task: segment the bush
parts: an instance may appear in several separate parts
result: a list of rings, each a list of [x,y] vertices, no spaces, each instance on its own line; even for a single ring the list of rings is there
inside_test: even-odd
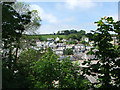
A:
[[[84,69],[84,73],[89,75],[96,76],[97,74],[98,78],[98,82],[93,84],[94,89],[96,85],[99,89],[106,89],[113,90],[113,88],[116,89],[120,89],[120,46],[119,46],[120,44],[116,47],[116,46],[111,43],[109,43],[113,40],[111,35],[110,32],[112,32],[117,33],[115,34],[119,36],[117,36],[119,41],[120,42],[120,34],[119,30],[120,26],[120,21],[114,22],[115,21],[111,18],[113,17],[109,17],[107,18],[106,17],[102,18],[97,23],[96,21],[98,28],[95,32],[94,30],[94,43],[95,41],[94,47],[96,47],[92,49],[88,54],[92,55],[92,54],[96,56],[98,58],[98,62],[97,63],[92,65],[90,64],[92,60],[87,60],[89,61],[83,64],[87,64],[86,63],[88,64],[88,68]],[[95,52],[91,51],[94,49],[99,49]]]
[[[68,49],[68,47],[65,51],[65,55],[73,55],[73,50],[72,49]]]
[[[68,58],[64,59],[61,61],[59,61],[57,56],[49,49],[48,48],[48,52],[46,52],[44,56],[40,59],[41,60],[33,63],[35,65],[31,66],[32,72],[33,73],[29,75],[29,78],[33,84],[32,84],[30,88],[48,88],[46,89],[55,88],[80,88],[85,89],[89,88],[87,86],[88,83],[87,80],[86,80],[82,77],[78,71],[80,71],[80,67],[79,69],[78,64],[73,64]],[[58,81],[58,83],[56,86],[56,81]]]

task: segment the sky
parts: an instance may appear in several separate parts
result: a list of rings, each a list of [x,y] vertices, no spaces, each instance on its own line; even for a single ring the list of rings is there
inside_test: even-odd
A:
[[[45,1],[47,2],[37,0],[35,3],[35,1],[27,2],[25,2],[30,4],[30,10],[37,10],[42,20],[41,25],[37,31],[38,34],[50,34],[57,33],[57,31],[68,30],[73,30],[71,29],[78,30],[85,30],[86,32],[90,32],[90,30],[95,30],[97,29],[97,25],[93,23],[99,20],[103,17],[105,16],[109,16],[113,17],[116,22],[118,19],[118,2],[108,2],[110,1],[102,2],[96,2],[93,0],[89,0],[85,1],[81,0],[65,0],[61,2],[53,2],[55,1],[49,2]],[[21,0],[17,0],[19,1]]]

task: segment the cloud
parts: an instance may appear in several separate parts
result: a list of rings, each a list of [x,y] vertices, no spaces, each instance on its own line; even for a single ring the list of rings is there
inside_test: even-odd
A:
[[[45,21],[49,23],[55,23],[53,24],[60,23],[71,22],[75,20],[74,17],[63,18],[61,19],[58,18],[51,13],[47,13],[39,6],[35,4],[31,4],[33,5],[30,5],[30,9],[33,10],[37,10],[39,15],[43,21]]]
[[[16,1],[23,2],[66,2],[66,0],[18,0]],[[91,0],[94,2],[119,2],[119,0]],[[85,2],[89,2],[89,0],[84,0]],[[73,0],[68,0],[71,1]]]
[[[58,21],[56,17],[53,15],[49,13],[47,13],[39,6],[35,4],[31,4],[33,5],[30,5],[30,9],[33,10],[37,10],[39,15],[43,21],[44,20],[45,20],[50,23],[56,23]]]
[[[96,4],[91,0],[66,0],[66,7],[68,7],[69,9],[73,9],[80,8],[78,9],[82,8],[80,9],[86,9],[96,6]]]

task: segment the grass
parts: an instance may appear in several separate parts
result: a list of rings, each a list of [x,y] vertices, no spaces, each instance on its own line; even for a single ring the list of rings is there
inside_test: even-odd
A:
[[[54,38],[54,39],[58,37],[61,38],[66,38],[66,35],[42,35],[42,39],[46,40],[48,38]]]
[[[52,38],[56,39],[57,37],[66,39],[67,36],[65,35],[26,35],[28,36],[24,35],[26,38],[33,39],[39,39],[39,38],[44,41],[48,39],[46,38]]]

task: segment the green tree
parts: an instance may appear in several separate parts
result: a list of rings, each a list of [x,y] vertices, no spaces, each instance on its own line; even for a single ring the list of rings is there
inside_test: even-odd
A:
[[[25,27],[31,23],[31,19],[32,15],[31,17],[32,12],[28,10],[26,13],[21,14],[16,11],[13,6],[16,3],[14,2],[3,2],[2,5],[2,37],[3,35],[2,40],[4,45],[3,48],[2,58],[3,62],[3,70],[7,70],[1,74],[4,76],[2,79],[7,82],[3,82],[3,88],[20,88],[20,87],[22,88],[21,84],[23,84],[19,82],[22,76],[20,76],[15,73],[18,69],[17,66],[17,62],[20,49],[20,43],[21,43],[20,41],[23,33],[26,29]],[[5,83],[7,83],[12,83],[9,85]],[[24,79],[23,77],[22,79]],[[6,74],[7,73],[9,74]]]
[[[91,33],[87,33],[86,36],[90,39],[88,40],[93,41],[94,40],[93,37],[94,35]]]
[[[69,30],[65,30],[63,31],[64,35],[69,35],[70,33],[70,31]]]
[[[20,40],[20,39],[22,36],[22,32],[25,30],[24,25],[28,25],[26,24],[30,23],[31,13],[30,11],[25,14],[23,14],[21,15],[14,10],[11,4],[7,3],[3,3],[2,12],[2,30],[3,28],[2,33],[3,38],[2,39],[4,43],[4,45],[3,49],[7,49],[9,50],[8,57],[9,59],[7,63],[8,63],[8,68],[10,69],[13,67],[11,67],[12,61],[14,58],[14,61],[13,62],[16,63],[18,51]],[[15,49],[15,54],[13,54],[13,50]],[[7,57],[6,54],[4,54],[6,58]],[[27,19],[24,19],[25,18]]]
[[[45,54],[40,52],[43,50],[41,50],[40,50],[29,49],[22,51],[20,54],[19,58],[17,62],[17,68],[19,72],[15,73],[18,75],[23,77],[20,79],[23,79],[23,81],[21,81],[21,86],[23,83],[23,88],[28,88],[31,84],[30,79],[29,81],[28,76],[32,71],[30,67],[33,65],[33,62],[36,62]]]
[[[77,35],[73,34],[71,34],[67,36],[67,39],[71,39],[69,38],[73,39],[77,39]]]
[[[67,58],[60,61],[57,56],[53,53],[51,49],[48,49],[44,56],[38,61],[37,62],[33,62],[33,66],[31,66],[32,74],[29,75],[29,78],[33,84],[32,84],[30,88],[48,88],[46,89],[55,88],[79,88],[86,89],[88,88],[87,83],[88,83],[87,80],[84,79],[83,76],[81,76],[79,72],[80,70],[80,68],[78,64],[76,63],[74,64]],[[58,83],[56,86],[55,83],[57,80],[58,82]]]
[[[80,41],[83,35],[81,33],[77,33],[77,38],[76,39]]]
[[[76,62],[77,63],[72,63],[69,58],[65,58],[61,61],[60,65],[60,69],[59,82],[59,88],[72,88],[77,89],[86,90],[90,87],[88,87],[89,82],[80,74],[81,70],[81,69],[78,63]]]
[[[65,55],[73,55],[73,50],[72,49],[68,49],[68,47],[65,51]]]
[[[28,24],[23,26],[25,27],[24,33],[26,33],[26,32],[30,34],[37,34],[35,32],[39,27],[42,20],[41,19],[39,16],[38,12],[36,11],[38,10],[34,10],[30,11],[30,5],[23,2],[16,2],[13,6],[13,7],[16,11],[16,12],[20,14],[20,15],[25,14],[29,11],[31,12],[31,20],[30,18],[31,22]]]
[[[70,30],[70,34],[74,34],[78,32],[77,31],[73,29],[74,30]]]
[[[82,34],[80,35],[85,35],[86,33],[86,31],[82,30],[81,29],[78,33]]]
[[[58,70],[59,68],[59,62],[57,60],[57,56],[54,54],[53,53],[49,47],[48,52],[46,52],[44,56],[38,61],[37,62],[33,62],[33,64],[35,65],[31,66],[32,72],[32,74],[30,74],[30,79],[33,80],[33,82],[32,80],[34,86],[30,87],[31,88],[46,88],[50,89],[48,88],[53,88],[53,83],[51,83],[55,80],[58,80],[58,77],[60,73]]]
[[[57,35],[60,35],[60,31],[59,32],[58,30]]]
[[[85,73],[89,75],[95,76],[96,74],[98,77],[98,83],[94,83],[93,85],[99,86],[100,89],[106,89],[113,90],[113,88],[117,88],[117,89],[119,88],[120,90],[120,68],[119,70],[120,64],[120,46],[117,46],[117,47],[110,43],[112,40],[112,38],[110,32],[113,32],[117,34],[115,35],[118,35],[119,40],[120,38],[120,31],[119,33],[120,29],[120,21],[114,22],[113,18],[111,17],[107,17],[102,18],[97,23],[96,21],[98,28],[95,32],[94,30],[94,40],[95,42],[94,47],[98,49],[98,51],[94,52],[92,50],[87,54],[92,54],[96,56],[98,59],[98,60],[97,64],[93,64],[93,65],[90,64],[92,60],[89,60],[83,64],[89,63],[88,64],[88,68],[84,70],[84,74]]]

